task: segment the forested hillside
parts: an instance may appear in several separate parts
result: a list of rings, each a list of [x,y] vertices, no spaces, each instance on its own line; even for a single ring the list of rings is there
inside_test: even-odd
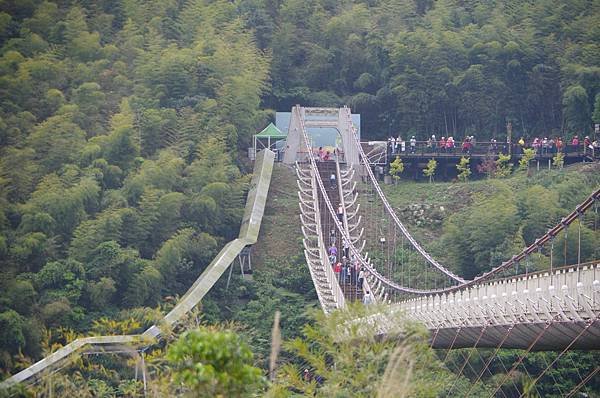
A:
[[[376,138],[411,133],[423,138],[430,134],[502,138],[508,121],[523,135],[590,134],[593,121],[600,124],[600,2],[592,0],[553,1],[411,0],[90,0],[72,1],[0,0],[0,379],[19,370],[79,334],[134,333],[153,323],[193,281],[224,244],[237,234],[249,181],[244,153],[256,131],[264,127],[276,111],[288,111],[292,105],[335,106],[347,104],[362,117],[362,136]],[[205,321],[236,320],[263,367],[268,356],[270,324],[275,309],[282,309],[284,338],[299,336],[315,295],[302,262],[299,242],[289,241],[282,247],[293,252],[271,256],[265,251],[258,257],[269,266],[250,283],[234,279],[234,289],[227,291],[220,283],[203,304]],[[538,188],[548,211],[535,213],[533,204],[502,186],[480,209],[483,214],[492,202],[509,212],[517,211],[534,220],[560,217],[575,202],[577,185],[560,185],[566,190],[558,195]],[[458,251],[448,253],[462,272],[473,272],[464,254],[479,255],[476,247],[460,250],[462,241],[451,233],[454,225],[478,221],[470,212],[459,212],[446,224],[446,238]],[[503,256],[508,244],[503,238],[496,253],[481,254],[483,263]],[[527,242],[539,231],[524,226],[517,232]],[[91,372],[96,379],[111,379],[95,368]],[[235,348],[240,342],[228,334],[224,338]],[[112,373],[112,394],[120,381]],[[90,394],[100,396],[97,383]],[[264,247],[281,247],[270,241]]]
[[[237,147],[247,145],[251,133],[264,122],[264,112],[259,109],[260,97],[267,85],[269,58],[255,46],[252,33],[246,30],[234,4],[191,2],[175,10],[175,4],[120,2],[59,3],[54,2],[2,2],[1,27],[3,44],[0,59],[1,124],[0,199],[0,369],[12,373],[30,358],[39,358],[44,345],[61,338],[47,333],[58,328],[89,329],[93,320],[103,316],[116,317],[118,310],[157,305],[164,297],[183,293],[224,242],[237,235],[248,179],[238,165]]]
[[[561,1],[399,0],[349,1],[289,0],[263,3],[256,0],[251,22],[257,28],[257,42],[272,49],[272,93],[267,98],[267,105],[285,109],[296,103],[318,105],[347,104],[362,116],[363,130],[374,137],[412,133],[423,139],[433,132],[445,136],[504,137],[506,122],[511,121],[515,130],[528,136],[589,132],[594,103],[596,123],[600,123],[600,97],[595,97],[600,89],[600,3],[590,0]]]

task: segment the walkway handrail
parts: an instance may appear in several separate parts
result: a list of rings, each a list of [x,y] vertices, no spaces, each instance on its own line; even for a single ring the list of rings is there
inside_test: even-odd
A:
[[[312,181],[313,197],[315,201],[315,217],[317,234],[319,245],[319,251],[325,270],[326,275],[331,288],[332,293],[337,305],[337,309],[345,307],[345,297],[333,270],[332,265],[330,262],[323,236],[321,221],[320,208],[318,200],[316,181],[316,175],[318,175],[318,169],[312,173]],[[323,306],[324,310],[325,306]]]
[[[25,369],[0,383],[0,389],[5,389],[21,382],[27,381],[61,362],[65,359],[87,347],[101,347],[114,345],[133,344],[146,347],[155,344],[162,334],[161,327],[170,328],[199,303],[239,254],[244,247],[256,243],[264,211],[272,173],[275,155],[272,151],[265,149],[257,155],[255,165],[238,238],[226,244],[189,289],[174,308],[157,324],[153,325],[142,334],[132,335],[100,336],[79,338],[70,343]]]
[[[349,238],[350,234],[348,223],[347,210],[344,197],[340,166],[338,156],[335,160],[336,168],[337,180],[339,195],[340,204],[341,204],[344,210],[343,217],[343,226],[346,234]],[[363,293],[371,290],[368,282],[365,277],[362,284],[362,289]],[[378,301],[374,294],[371,299],[375,302]],[[352,245],[351,239],[349,240],[347,245]],[[354,264],[351,265],[354,267]],[[358,280],[358,273],[357,278]]]
[[[454,141],[453,146],[446,146],[442,147],[439,140],[434,143],[427,141],[415,141],[414,150],[409,140],[404,140],[404,151],[390,148],[390,141],[368,141],[373,143],[383,144],[387,152],[389,149],[391,155],[397,155],[402,156],[420,154],[443,155],[447,154],[468,156],[471,155],[496,155],[499,153],[507,154],[510,146],[512,156],[522,156],[522,149],[534,149],[537,155],[545,154],[554,155],[558,152],[568,155],[573,155],[580,156],[592,149],[586,148],[583,142],[576,145],[569,143],[563,144],[560,150],[555,146],[543,146],[541,142],[538,146],[534,146],[531,142],[523,146],[516,143],[511,144],[501,141],[476,141],[466,152],[463,148],[464,141]],[[367,144],[363,140],[360,144]],[[396,140],[395,145],[399,146]]]

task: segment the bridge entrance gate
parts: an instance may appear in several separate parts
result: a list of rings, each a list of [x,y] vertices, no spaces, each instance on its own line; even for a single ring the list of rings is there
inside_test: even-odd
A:
[[[354,132],[352,129],[352,124],[348,122],[350,116],[347,108],[306,108],[298,105],[293,108],[286,142],[284,152],[283,162],[287,164],[293,164],[298,161],[303,162],[307,160],[308,151],[307,147],[314,149],[312,143],[305,144],[305,136],[312,141],[310,133],[304,134],[301,128],[310,129],[314,129],[318,128],[327,129],[335,129],[338,133],[341,140],[341,145],[339,148],[347,164],[352,165],[358,165],[360,161],[354,138]]]

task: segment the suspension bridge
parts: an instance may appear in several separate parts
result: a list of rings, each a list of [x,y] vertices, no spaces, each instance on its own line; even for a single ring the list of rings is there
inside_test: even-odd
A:
[[[595,220],[600,192],[597,188],[569,214],[530,245],[489,271],[470,280],[462,278],[434,259],[414,238],[402,223],[389,203],[373,173],[370,162],[361,145],[348,108],[333,109],[294,107],[288,133],[298,137],[289,140],[284,161],[296,165],[305,257],[323,310],[328,312],[345,307],[348,301],[360,299],[367,291],[372,291],[377,302],[389,304],[393,311],[402,311],[409,318],[422,322],[431,331],[431,347],[449,350],[463,348],[492,348],[497,353],[500,349],[511,348],[524,350],[522,356],[507,374],[515,373],[528,352],[542,350],[558,351],[559,355],[534,381],[538,380],[567,351],[573,349],[596,350],[600,347],[600,261],[581,263],[581,228],[587,212],[591,209]],[[323,161],[315,154],[307,128],[330,127],[335,125],[341,137],[341,146],[333,160]],[[331,244],[350,257],[351,266],[366,271],[366,278],[359,290],[359,283],[334,275],[327,247]],[[554,245],[558,234],[567,234],[569,230],[577,235],[577,264],[558,267]],[[548,268],[542,271],[530,272],[530,256],[543,252],[550,254]],[[588,381],[600,371],[598,366],[580,382]],[[480,379],[490,363],[488,362],[476,379]],[[402,258],[411,258],[410,270]],[[359,200],[362,194],[367,200]]]
[[[423,323],[431,334],[431,347],[449,352],[461,348],[487,348],[494,351],[480,371],[471,372],[474,386],[484,374],[500,349],[511,348],[522,350],[517,360],[505,367],[505,377],[492,396],[508,396],[502,387],[514,372],[523,371],[523,359],[532,351],[549,350],[557,352],[555,359],[539,374],[531,377],[534,384],[571,349],[598,350],[600,346],[600,261],[581,262],[581,227],[591,217],[596,220],[600,189],[596,189],[570,213],[531,244],[494,268],[472,279],[463,278],[429,254],[409,232],[391,206],[373,173],[372,164],[361,145],[349,108],[307,108],[296,106],[292,111],[283,162],[296,168],[297,190],[305,259],[321,306],[325,313],[344,308],[348,302],[359,300],[369,291],[378,308],[389,306],[388,310],[400,312],[409,318]],[[258,156],[239,238],[227,244],[172,311],[159,323],[140,335],[91,337],[77,340],[0,384],[4,388],[21,382],[29,383],[56,368],[74,354],[89,350],[115,351],[124,345],[145,348],[161,339],[161,326],[172,327],[199,302],[245,247],[256,242],[269,186],[274,157],[272,152],[265,150]],[[340,144],[331,161],[321,161],[311,143],[309,128],[333,128],[338,131]],[[568,233],[577,235],[576,264],[565,266],[556,257],[554,246],[558,235]],[[351,262],[353,271],[341,278],[334,270],[328,249],[333,246]],[[595,365],[588,375],[579,375],[578,385],[563,395],[572,396],[600,372],[600,367]],[[532,269],[530,257],[543,252],[549,255],[548,268],[541,271]],[[460,369],[456,369],[458,379],[463,373],[473,350]],[[358,284],[357,273],[361,268],[366,276]],[[517,396],[523,393],[516,387]]]

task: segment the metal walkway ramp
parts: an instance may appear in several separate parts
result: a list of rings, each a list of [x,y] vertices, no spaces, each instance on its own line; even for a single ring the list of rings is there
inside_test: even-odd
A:
[[[199,303],[245,247],[256,243],[263,215],[270,184],[275,154],[269,150],[263,150],[257,157],[238,238],[226,244],[171,311],[159,322],[151,327],[141,334],[135,335],[103,336],[80,338],[63,347],[13,376],[0,383],[0,389],[8,388],[18,383],[29,383],[49,371],[58,367],[73,355],[88,351],[99,351],[106,352],[123,351],[124,346],[129,347],[141,347],[153,345],[159,340],[164,330],[169,330],[193,308]]]

